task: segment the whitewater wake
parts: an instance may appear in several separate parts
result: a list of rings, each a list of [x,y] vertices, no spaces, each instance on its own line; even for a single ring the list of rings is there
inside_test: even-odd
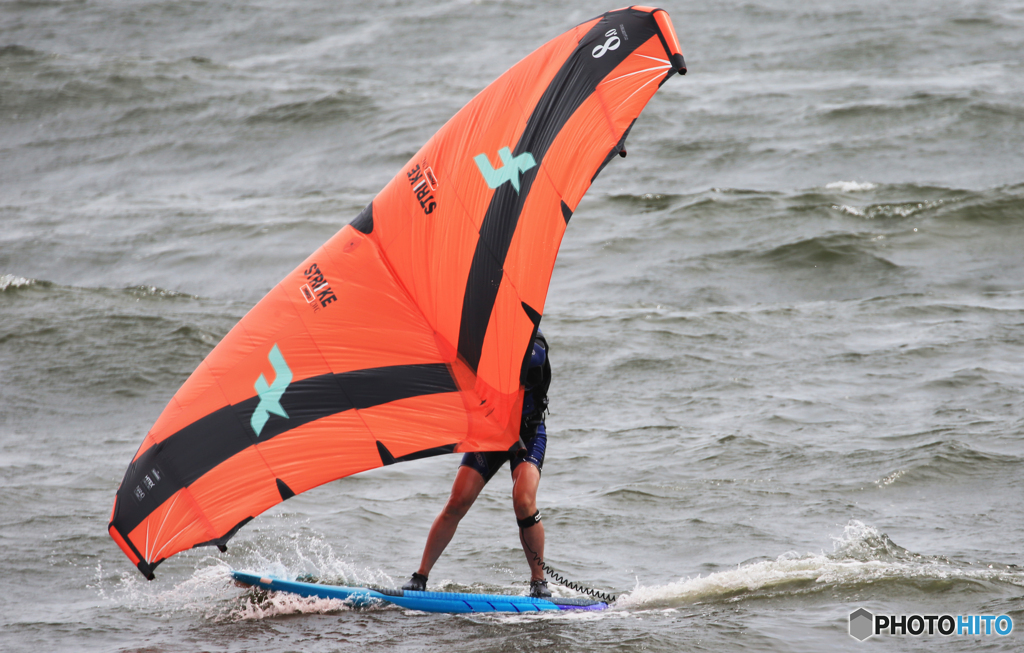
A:
[[[915,554],[897,545],[886,535],[873,527],[853,519],[846,526],[842,535],[834,539],[834,550],[829,553],[785,553],[772,560],[742,564],[731,570],[682,579],[676,582],[648,587],[639,583],[632,591],[621,595],[615,605],[617,609],[644,609],[660,607],[675,607],[690,604],[740,601],[817,593],[832,589],[855,590],[870,585],[875,586],[880,594],[887,592],[887,583],[934,581],[973,583],[986,582],[1024,587],[1024,571],[1016,566],[958,563],[945,558]]]

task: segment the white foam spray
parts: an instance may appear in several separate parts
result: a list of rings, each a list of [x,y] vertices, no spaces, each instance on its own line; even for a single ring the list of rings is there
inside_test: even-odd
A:
[[[869,182],[845,181],[837,181],[826,184],[825,188],[829,190],[836,190],[843,193],[847,193],[867,191],[877,188],[876,184]]]
[[[955,564],[945,559],[918,555],[901,548],[875,528],[853,519],[846,526],[842,535],[834,539],[833,553],[786,553],[771,561],[762,561],[741,565],[734,569],[680,580],[669,584],[649,587],[638,584],[634,590],[619,597],[615,607],[619,609],[643,609],[710,602],[727,602],[774,595],[794,595],[817,592],[836,587],[853,586],[885,579],[946,579],[985,580],[1024,586],[1024,573],[1018,570],[985,568]]]

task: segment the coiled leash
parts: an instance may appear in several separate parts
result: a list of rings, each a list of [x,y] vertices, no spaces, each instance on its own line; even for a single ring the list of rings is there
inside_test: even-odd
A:
[[[616,600],[616,595],[608,594],[581,585],[565,578],[545,563],[535,551],[527,543],[521,531],[534,526],[542,520],[541,514],[539,510],[532,515],[523,519],[516,519],[520,529],[520,538],[524,547],[533,555],[534,560],[553,581],[565,587],[600,600],[610,604]]]

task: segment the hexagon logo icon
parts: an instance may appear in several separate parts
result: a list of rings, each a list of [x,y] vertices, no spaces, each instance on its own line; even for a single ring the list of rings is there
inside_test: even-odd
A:
[[[873,614],[865,609],[861,608],[849,614],[849,634],[859,641],[863,641],[873,635]]]

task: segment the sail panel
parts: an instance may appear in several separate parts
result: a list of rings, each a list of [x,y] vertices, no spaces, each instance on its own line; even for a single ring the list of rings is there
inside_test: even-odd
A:
[[[294,493],[298,494],[338,478],[353,474],[372,466],[377,453],[374,437],[359,411],[352,410],[331,415],[289,431],[256,446],[273,471],[275,478],[281,479]],[[338,434],[345,434],[344,439]]]

